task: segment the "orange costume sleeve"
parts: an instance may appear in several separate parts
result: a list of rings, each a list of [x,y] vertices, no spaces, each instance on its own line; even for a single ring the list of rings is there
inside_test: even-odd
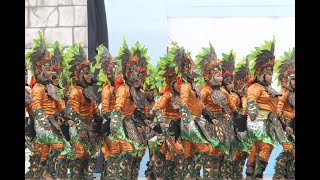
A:
[[[165,118],[174,120],[176,119],[180,119],[181,115],[180,116],[179,110],[175,109],[174,109],[172,104],[171,99],[173,96],[174,95],[170,92],[166,92],[157,100],[152,110],[160,109],[163,113],[163,115]]]
[[[32,101],[32,105],[31,105],[33,110],[36,110],[42,108],[41,103],[42,105],[41,101],[42,103],[42,98],[44,97],[45,89],[44,91],[44,86],[37,83],[36,84],[33,88],[32,93],[31,91]]]
[[[286,118],[291,120],[292,119],[295,117],[295,109],[288,103],[289,91],[287,89],[283,88],[282,88],[280,92],[283,95],[279,97],[279,98],[277,106],[277,115],[280,116],[281,116],[282,112]]]
[[[115,101],[115,97],[112,96],[114,96],[113,93],[113,89],[108,85],[106,85],[103,89],[101,93],[101,100],[102,104],[101,111],[102,113],[111,112],[114,108]]]
[[[189,96],[190,87],[188,86],[191,86],[187,83],[182,83],[181,87],[180,92],[181,105],[187,105],[188,100]]]
[[[210,90],[208,88],[204,87],[203,89],[202,87],[201,93],[203,101],[204,102],[206,98],[207,98],[210,93]]]
[[[277,115],[280,116],[281,116],[282,112],[283,112],[283,108],[285,104],[288,99],[288,95],[289,93],[290,92],[286,91],[283,87],[280,92],[282,95],[279,99],[277,106]]]
[[[180,96],[181,106],[186,105],[192,114],[192,115],[197,116],[201,116],[202,112],[202,111],[205,107],[201,100],[197,97],[196,93],[191,89],[191,85],[188,83],[184,83],[181,85]]]
[[[227,95],[226,96],[228,103],[228,105],[230,109],[231,113],[233,113],[237,108],[235,103],[237,102],[233,102],[230,94],[223,88],[221,88],[222,92],[223,92]]]
[[[126,92],[126,87],[123,83],[118,89],[117,91],[116,98],[115,109],[118,110],[122,111],[123,109],[123,105],[124,107],[125,100],[129,94],[129,92]]]
[[[99,113],[99,110],[96,102],[94,102],[92,106],[93,111],[93,115]]]
[[[262,89],[261,86],[260,86],[256,83],[252,85],[248,88],[247,97],[247,101],[253,100],[257,101],[257,100],[261,94],[262,93]]]
[[[164,109],[165,106],[169,104],[170,99],[172,96],[172,94],[168,92],[165,93],[161,96],[160,97],[155,103],[154,108],[153,106],[152,110],[157,109],[162,109],[160,110]]]
[[[58,103],[56,100],[56,106],[58,110],[59,113],[64,111],[65,107],[65,101],[64,100],[60,100]]]
[[[69,102],[72,109],[72,111],[76,112],[80,114],[80,107],[81,95],[82,95],[80,91],[78,90],[80,89],[74,88],[73,88],[70,93],[69,98]]]
[[[233,103],[234,101],[234,103],[236,107],[236,108],[240,107],[240,97],[235,93],[232,93],[230,96]]]
[[[246,109],[247,105],[247,97],[243,96],[241,99],[242,104],[242,108],[241,113],[244,115],[248,114],[247,113]]]

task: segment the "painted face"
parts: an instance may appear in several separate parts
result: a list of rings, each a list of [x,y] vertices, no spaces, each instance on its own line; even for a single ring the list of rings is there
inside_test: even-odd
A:
[[[117,66],[113,67],[107,71],[107,75],[108,79],[113,80],[111,81],[116,81],[118,76],[117,67],[115,67]]]
[[[272,84],[272,80],[273,74],[272,72],[267,72],[264,77],[267,84],[270,85]]]
[[[59,84],[59,76],[55,75],[53,75],[52,78],[52,83],[54,86],[58,86]]]
[[[137,88],[141,87],[144,82],[144,81],[146,78],[146,74],[141,71],[139,71],[137,67],[134,67],[133,71],[131,75],[131,78],[130,78],[133,83],[133,85],[136,89]]]
[[[154,98],[154,94],[152,90],[150,91],[145,91],[146,98],[149,100],[152,100]]]
[[[217,85],[221,85],[223,81],[222,73],[218,72],[214,74],[213,79],[214,81]]]
[[[227,83],[226,87],[229,92],[231,92],[233,90],[234,84],[232,83],[228,84]]]
[[[51,81],[52,79],[52,71],[50,67],[48,67],[44,69],[43,75],[46,79]]]
[[[91,73],[89,71],[85,71],[83,75],[83,77],[86,83],[89,84],[91,83]]]
[[[293,78],[290,80],[290,84],[293,89],[295,89],[295,78]]]

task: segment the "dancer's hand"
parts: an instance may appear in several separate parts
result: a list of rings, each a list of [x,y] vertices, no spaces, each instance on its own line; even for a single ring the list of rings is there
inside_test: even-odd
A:
[[[71,127],[74,125],[74,122],[71,120],[66,121],[68,122],[70,128]]]
[[[138,132],[138,133],[142,133],[143,131],[141,127],[136,127],[136,128]]]
[[[218,125],[219,121],[217,119],[213,119],[212,122],[215,126]]]
[[[294,133],[293,132],[293,131],[291,127],[287,126],[285,130],[288,134]]]
[[[146,134],[150,133],[150,127],[148,126],[145,127],[145,132]]]
[[[165,123],[160,123],[160,127],[162,128],[166,128],[170,126],[169,125]]]
[[[145,118],[144,123],[149,126],[151,123],[151,121],[147,119],[146,120]]]

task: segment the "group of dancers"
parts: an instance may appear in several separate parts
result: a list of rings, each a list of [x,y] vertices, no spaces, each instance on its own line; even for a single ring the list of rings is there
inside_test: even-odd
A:
[[[281,143],[283,150],[277,157],[273,179],[295,179],[295,140],[294,135],[295,113],[295,49],[291,49],[278,58],[274,54],[276,39],[264,42],[236,64],[236,53],[232,50],[219,57],[211,43],[206,47],[192,60],[190,52],[173,41],[168,50],[157,62],[156,67],[150,64],[150,58],[147,54],[147,48],[138,42],[130,48],[124,39],[117,56],[112,56],[107,48],[102,44],[96,48],[97,54],[94,61],[88,59],[81,44],[77,42],[67,49],[57,42],[49,44],[40,32],[32,48],[26,55],[25,98],[26,115],[25,124],[25,145],[32,152],[29,159],[30,165],[25,179],[93,179],[95,161],[102,151],[104,158],[104,168],[100,179],[137,179],[141,160],[148,147],[149,159],[145,173],[147,179],[163,180],[170,179],[262,179],[273,148]],[[271,87],[273,75],[275,75],[281,89],[279,93]],[[33,73],[29,84],[28,80],[28,69]],[[101,94],[101,105],[98,104],[97,92]],[[94,90],[94,85],[98,86],[98,92]],[[245,176],[242,174],[245,165]],[[199,175],[203,168],[203,176]],[[97,77],[93,76],[98,71]]]

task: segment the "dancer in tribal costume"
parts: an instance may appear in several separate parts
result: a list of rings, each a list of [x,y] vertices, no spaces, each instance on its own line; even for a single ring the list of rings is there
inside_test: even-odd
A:
[[[150,63],[150,65],[151,69],[148,70],[147,75],[146,81],[144,83],[143,88],[146,95],[147,101],[146,109],[148,118],[151,120],[153,119],[152,114],[150,114],[151,110],[155,104],[155,99],[158,97],[159,93],[158,89],[156,87],[156,82],[155,80],[157,69],[155,73],[154,68]],[[151,128],[151,125],[150,127],[151,129],[149,133],[146,134],[147,141],[148,145],[149,155],[149,160],[146,165],[147,165],[147,170],[146,168],[145,174],[146,178],[150,180],[152,179],[156,179],[156,178],[153,171],[154,169],[154,162],[155,156],[154,152],[149,149],[153,149],[150,145],[151,142],[149,140],[151,139],[157,134],[156,131],[158,127]]]
[[[34,119],[34,125],[36,133],[36,137],[35,141],[41,145],[41,156],[40,163],[38,167],[40,174],[34,176],[39,179],[42,174],[47,177],[53,176],[50,171],[50,167],[52,162],[50,162],[51,158],[48,158],[50,150],[59,152],[63,150],[64,146],[64,141],[63,135],[60,128],[60,121],[59,114],[64,111],[65,105],[58,93],[57,89],[51,82],[52,78],[51,55],[47,49],[45,39],[42,33],[39,32],[39,39],[34,40],[35,44],[32,49],[27,55],[27,59],[28,59],[31,66],[32,73],[35,75],[36,83],[32,90],[32,115]]]
[[[32,102],[31,91],[32,91],[28,83],[28,74],[27,67],[25,70],[25,106],[26,110],[25,125],[25,143],[26,147],[30,150],[31,154],[29,157],[29,162],[30,164],[28,168],[29,169],[25,175],[26,180],[27,179],[31,179],[35,177],[33,176],[40,173],[36,172],[38,169],[37,167],[40,161],[41,151],[41,146],[34,140],[36,135],[34,128],[34,120],[32,116],[32,108],[31,104]],[[25,62],[26,67],[27,65],[27,62]]]
[[[190,57],[190,53],[186,53],[183,47],[179,47],[175,44],[172,51],[175,55],[174,59],[178,70],[177,74],[183,81],[180,88],[180,104],[179,111],[181,115],[181,138],[184,149],[184,179],[191,179],[200,178],[200,170],[203,166],[204,172],[204,179],[213,179],[213,167],[212,160],[213,156],[211,154],[213,150],[213,146],[217,140],[212,138],[213,136],[210,135],[210,122],[203,118],[202,114],[205,107],[202,101],[202,97],[200,91],[196,85],[195,78],[200,77],[195,71],[195,65],[193,61]]]
[[[251,84],[251,76],[249,73],[249,62],[247,57],[243,59],[236,65],[234,82],[235,86],[235,90],[240,97],[241,98],[239,106],[236,115],[235,113],[233,121],[236,133],[235,140],[233,141],[232,148],[233,153],[232,160],[232,179],[243,179],[243,168],[247,157],[249,152],[248,148],[251,147],[251,142],[248,135],[247,126],[247,114],[246,107],[247,99],[246,101],[248,88]]]
[[[147,55],[147,49],[143,47],[137,42],[134,47],[132,47],[130,52],[125,40],[120,50],[118,58],[121,61],[120,66],[121,64],[122,75],[124,82],[117,88],[115,108],[111,113],[110,118],[111,119],[110,126],[111,134],[107,137],[111,140],[107,142],[111,154],[107,162],[108,170],[107,179],[137,179],[138,171],[141,159],[144,154],[147,145],[145,134],[143,131],[144,128],[148,134],[150,130],[149,126],[151,122],[146,115],[146,98],[144,93],[142,90],[142,86],[146,78],[149,58]]]
[[[203,101],[206,106],[204,115],[209,122],[210,122],[206,128],[208,129],[208,137],[211,141],[212,146],[212,151],[209,162],[211,162],[212,169],[211,176],[206,178],[221,179],[225,173],[220,170],[224,170],[223,165],[224,156],[228,156],[231,142],[231,138],[233,135],[231,130],[230,132],[231,121],[230,117],[231,113],[235,110],[235,107],[231,100],[230,96],[226,90],[221,87],[223,80],[221,63],[216,54],[214,49],[210,42],[208,48],[203,48],[203,51],[197,56],[197,66],[199,70],[203,77],[200,79],[199,83],[204,85],[201,91]]]
[[[253,175],[257,179],[263,179],[263,173],[267,167],[268,161],[274,146],[276,146],[280,143],[288,142],[286,135],[281,126],[280,122],[277,117],[277,111],[278,97],[282,95],[271,87],[275,58],[274,54],[275,40],[271,41],[266,41],[261,47],[257,47],[250,56],[250,60],[253,61],[254,83],[248,88],[247,103],[248,118],[247,123],[248,132],[253,144],[250,148],[250,154],[248,158],[246,173],[248,178],[252,178]]]
[[[69,120],[70,132],[70,141],[75,151],[73,155],[68,155],[70,158],[70,163],[69,165],[72,179],[83,179],[92,178],[94,167],[94,163],[97,156],[99,155],[102,142],[101,129],[102,119],[96,102],[97,98],[93,91],[92,83],[93,84],[92,74],[94,69],[90,66],[90,62],[86,57],[83,48],[80,44],[73,44],[66,52],[64,57],[69,67],[70,77],[74,80],[74,85],[70,92],[68,102],[71,108],[70,112],[71,122]]]
[[[233,121],[237,113],[240,103],[240,98],[236,92],[235,94],[234,87],[234,83],[235,65],[235,61],[236,57],[235,53],[232,49],[229,54],[224,54],[223,52],[223,58],[221,62],[222,70],[222,74],[223,80],[222,85],[224,89],[227,93],[235,109],[234,113],[230,114],[230,113],[227,115],[231,115],[230,119],[226,119],[232,121],[226,121],[225,125],[227,132],[228,130],[229,145],[227,144],[225,145],[229,146],[228,154],[225,154],[220,168],[221,172],[221,177],[224,179],[231,179],[232,177],[232,160],[234,149],[234,147],[232,146],[236,139],[235,138],[235,134],[234,130]]]
[[[57,114],[57,123],[58,123],[64,138],[67,141],[64,141],[64,150],[51,150],[49,155],[50,163],[51,161],[50,168],[49,166],[52,178],[67,179],[67,172],[68,168],[67,163],[67,155],[70,150],[70,145],[68,141],[70,140],[68,126],[67,127],[68,122],[67,121],[72,118],[65,113],[67,108],[67,106],[62,113]],[[66,96],[63,90],[63,79],[66,75],[67,69],[65,62],[63,58],[63,49],[61,45],[56,41],[53,45],[51,54],[53,54],[51,61],[52,61],[52,70],[53,74],[51,83],[56,87],[61,98],[61,100],[65,105],[66,101]]]
[[[277,106],[277,114],[281,122],[283,128],[286,132],[288,136],[289,142],[282,143],[283,148],[283,152],[281,152],[277,159],[275,167],[275,173],[272,179],[295,179],[295,159],[294,142],[295,138],[294,134],[295,126],[295,51],[294,49],[286,53],[277,61],[275,66],[275,70],[278,74],[278,82],[281,87],[281,91],[279,92],[283,95],[279,99]]]
[[[155,117],[155,121],[153,123],[157,124],[159,131],[157,136],[153,137],[149,142],[154,145],[150,147],[150,151],[154,153],[154,167],[153,171],[156,179],[183,179],[183,149],[182,144],[180,138],[180,118],[181,116],[179,112],[180,96],[180,91],[181,79],[177,79],[177,74],[175,71],[175,67],[174,54],[171,50],[163,57],[161,57],[157,65],[157,69],[155,73],[156,79],[156,83],[162,91],[163,93],[156,102],[152,109],[151,114]]]
[[[112,147],[108,147],[108,142],[112,141],[108,137],[110,133],[110,116],[111,112],[115,109],[116,95],[116,82],[118,78],[122,78],[118,74],[117,65],[116,61],[112,57],[108,49],[102,44],[97,47],[97,52],[96,61],[97,65],[101,66],[98,76],[98,85],[102,86],[97,90],[100,91],[102,87],[101,97],[101,113],[105,121],[103,123],[102,129],[102,133],[104,138],[104,142],[101,148],[101,150],[104,155],[105,162],[104,163],[104,170],[102,174],[101,179],[108,179],[108,173],[111,174],[115,172],[108,163],[108,160],[111,154]]]

